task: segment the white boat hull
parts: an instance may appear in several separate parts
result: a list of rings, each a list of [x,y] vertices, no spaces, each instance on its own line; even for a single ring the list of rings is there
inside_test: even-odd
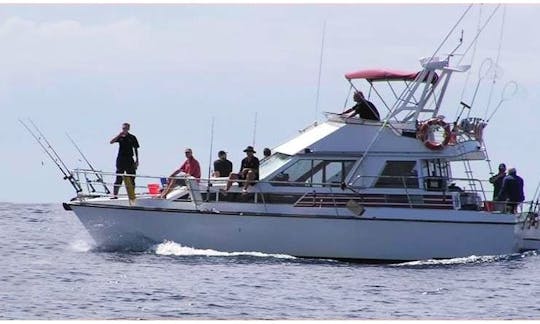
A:
[[[341,216],[299,214],[293,215],[247,212],[243,214],[222,212],[218,213],[139,206],[135,208],[117,205],[73,203],[70,206],[96,242],[99,247],[107,249],[145,249],[148,245],[170,240],[189,247],[233,252],[252,251],[275,254],[286,254],[299,257],[394,261],[463,257],[473,255],[499,255],[519,252],[522,248],[516,232],[520,226],[514,216],[478,212],[446,211],[397,208],[370,208],[362,217],[355,217],[345,209]],[[309,208],[316,211],[326,209]]]
[[[538,218],[535,214],[535,220],[527,218],[524,224],[519,228],[521,229],[520,233],[522,240],[522,246],[523,250],[540,250],[540,223]]]

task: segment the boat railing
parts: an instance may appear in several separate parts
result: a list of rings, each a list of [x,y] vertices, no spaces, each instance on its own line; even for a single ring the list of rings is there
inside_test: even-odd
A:
[[[300,207],[344,207],[351,200],[366,206],[387,206],[394,207],[484,210],[494,212],[505,212],[505,202],[499,202],[482,199],[486,194],[483,184],[488,181],[474,179],[460,178],[401,176],[360,176],[353,183],[331,182],[256,181],[256,185],[250,185],[247,193],[241,192],[246,180],[234,180],[235,184],[230,188],[231,195],[224,195],[223,190],[226,186],[228,179],[224,177],[220,178],[202,179],[188,178],[184,176],[171,177],[179,180],[188,180],[183,194],[168,199],[192,201],[198,206],[203,202],[233,201],[238,202],[251,202],[262,204],[266,211],[268,204],[285,203]],[[84,190],[76,196],[80,199],[99,197],[111,197],[116,176],[135,177],[135,193],[140,197],[158,197],[164,188],[169,177],[161,176],[122,174],[84,169],[74,169],[73,176]],[[519,203],[519,211],[525,211],[533,207],[532,202]],[[120,190],[119,197],[127,197],[126,190]],[[479,185],[466,188],[471,181],[476,181]],[[369,184],[364,186],[358,184]]]

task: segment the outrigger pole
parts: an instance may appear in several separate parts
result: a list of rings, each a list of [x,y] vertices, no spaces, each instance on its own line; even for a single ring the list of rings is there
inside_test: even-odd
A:
[[[33,122],[32,120],[28,119],[32,125],[39,134],[38,137],[34,131],[32,131],[21,119],[17,119],[26,129],[42,148],[48,156],[56,165],[60,170],[64,176],[63,179],[69,181],[77,193],[82,192],[82,189],[78,181],[74,178],[69,169],[65,164],[39,129]],[[43,140],[45,143],[44,145]]]
[[[214,128],[214,117],[212,117],[211,124],[210,144],[209,154],[208,171],[207,193],[206,199],[207,203],[209,201],[211,181],[210,182],[211,174],[211,168],[212,158],[213,148]]]
[[[99,172],[95,170],[91,163],[88,160],[79,147],[68,133],[66,131],[66,135],[75,147],[89,167],[96,177],[98,182],[102,184],[106,193],[106,194],[110,194],[110,191],[104,182],[103,178],[102,177]],[[88,183],[92,189],[93,193],[95,190],[88,178],[87,179],[86,174],[85,172],[85,176]]]

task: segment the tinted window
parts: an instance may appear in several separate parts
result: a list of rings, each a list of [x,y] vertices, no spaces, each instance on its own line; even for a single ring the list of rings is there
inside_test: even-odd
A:
[[[331,186],[339,186],[345,179],[355,162],[348,160],[344,161],[340,160],[310,160],[303,159],[298,161],[274,177],[272,181],[288,182],[286,183],[275,183],[272,185],[316,186],[314,187]]]
[[[415,168],[416,164],[416,161],[387,161],[384,168],[375,185],[375,187],[384,188],[418,188],[418,181],[417,172]]]

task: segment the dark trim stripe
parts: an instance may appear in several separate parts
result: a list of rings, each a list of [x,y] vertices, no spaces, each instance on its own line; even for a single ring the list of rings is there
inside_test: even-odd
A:
[[[70,202],[69,205],[74,206],[107,209],[118,209],[144,211],[157,211],[171,213],[205,214],[236,216],[267,217],[284,218],[328,219],[333,220],[340,219],[344,220],[377,221],[402,222],[436,223],[461,224],[503,225],[515,225],[523,222],[494,222],[464,221],[427,220],[417,219],[409,219],[377,218],[360,217],[344,216],[311,215],[295,214],[262,213],[244,212],[228,212],[212,213],[203,211],[178,209],[155,207],[110,205],[96,204],[80,202],[76,203]]]

